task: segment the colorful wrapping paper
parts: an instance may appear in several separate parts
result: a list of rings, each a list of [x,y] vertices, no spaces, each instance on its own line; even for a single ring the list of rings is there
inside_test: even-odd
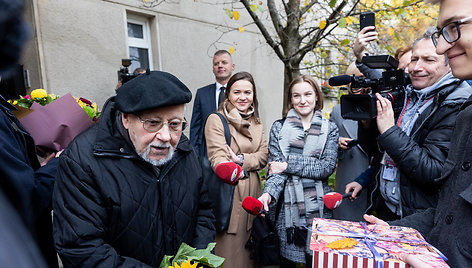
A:
[[[407,268],[411,267],[396,258],[401,253],[408,253],[413,254],[433,268],[438,268],[449,267],[440,256],[438,251],[426,242],[419,232],[411,228],[394,226],[368,225],[362,223],[336,220],[332,220],[315,218],[313,224],[313,229],[310,246],[310,249],[314,251],[313,267],[328,268],[332,267],[353,268]],[[332,249],[327,247],[328,243],[345,238],[353,238],[360,243],[351,248],[345,249]]]
[[[43,107],[35,102],[31,107],[32,112],[21,118],[20,121],[26,130],[30,133],[34,140],[38,151],[40,152],[55,151],[59,151],[66,148],[70,142],[74,139],[74,137],[94,124],[94,123],[73,97],[71,94],[67,94]]]

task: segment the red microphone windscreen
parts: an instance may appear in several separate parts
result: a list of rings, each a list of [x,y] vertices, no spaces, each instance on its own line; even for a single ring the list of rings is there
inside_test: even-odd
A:
[[[325,205],[328,209],[333,210],[340,206],[341,203],[343,198],[342,199],[342,195],[336,192],[330,192],[332,193],[328,193],[323,196],[323,201]]]
[[[233,162],[226,162],[218,164],[215,168],[215,172],[220,179],[225,183],[233,185],[236,184],[241,172],[242,172],[242,168],[240,166]]]
[[[245,198],[242,203],[242,207],[249,213],[253,215],[259,215],[262,211],[263,207],[263,203],[257,199],[249,196]]]

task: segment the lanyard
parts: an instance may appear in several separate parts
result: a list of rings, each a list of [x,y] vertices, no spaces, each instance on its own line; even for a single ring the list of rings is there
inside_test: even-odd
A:
[[[407,108],[410,101],[410,99],[408,98],[404,109],[403,110],[397,122],[397,126],[401,128],[401,124],[402,118]],[[422,109],[420,108],[422,107],[435,97],[435,95],[426,100],[423,104],[418,110]]]

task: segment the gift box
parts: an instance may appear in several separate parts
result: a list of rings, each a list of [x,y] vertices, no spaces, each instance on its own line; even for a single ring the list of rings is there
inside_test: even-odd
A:
[[[318,268],[344,267],[371,268],[410,268],[410,266],[398,259],[399,254],[403,253],[414,254],[421,260],[429,265],[430,267],[437,268],[449,267],[444,260],[446,258],[436,249],[427,243],[419,232],[411,228],[395,226],[364,224],[366,223],[323,219],[315,218],[313,224],[313,230],[311,239],[310,248],[313,252],[313,267]],[[349,248],[350,244],[355,244]]]
[[[95,123],[92,120],[72,96],[71,94],[67,94],[59,98],[44,106],[35,102],[31,105],[29,113],[20,118],[21,123],[34,139],[38,152],[43,153],[55,151],[59,151],[66,148],[69,143],[74,139],[74,137]]]

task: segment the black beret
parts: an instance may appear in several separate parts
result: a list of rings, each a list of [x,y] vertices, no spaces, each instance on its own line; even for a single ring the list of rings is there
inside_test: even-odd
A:
[[[119,88],[115,100],[117,107],[121,112],[128,113],[135,113],[146,110],[162,107],[183,104],[190,102],[192,97],[190,90],[176,77],[170,73],[159,71],[149,71],[127,82]]]

